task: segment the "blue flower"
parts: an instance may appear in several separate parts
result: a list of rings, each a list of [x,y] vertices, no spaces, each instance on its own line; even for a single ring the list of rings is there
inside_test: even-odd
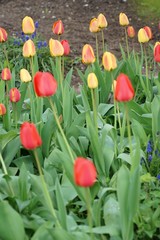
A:
[[[39,22],[37,20],[35,23],[35,28],[38,28],[39,26]]]
[[[45,40],[43,43],[43,47],[47,47],[47,42]]]
[[[157,177],[158,180],[160,180],[160,174],[158,174]]]
[[[27,34],[25,37],[26,42],[28,39],[29,41],[29,36]]]
[[[36,31],[31,35],[31,36],[33,40],[36,36]]]
[[[148,161],[151,162],[152,160],[152,155],[150,153],[148,156]]]
[[[37,44],[38,49],[42,48],[43,44],[42,45],[42,41],[39,41]]]
[[[152,146],[151,141],[148,141],[147,147],[146,150],[147,153],[152,153]]]

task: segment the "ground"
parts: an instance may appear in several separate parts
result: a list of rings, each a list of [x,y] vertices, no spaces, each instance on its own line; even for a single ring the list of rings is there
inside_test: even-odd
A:
[[[7,0],[0,0],[0,27],[4,27],[10,35],[14,34],[21,31],[21,21],[26,16],[31,16],[35,21],[39,21],[39,33],[43,34],[47,41],[51,38],[56,38],[52,31],[52,26],[55,21],[59,19],[63,20],[65,31],[62,38],[69,41],[71,48],[71,54],[73,57],[81,55],[82,48],[84,44],[89,43],[95,48],[95,38],[94,34],[89,32],[89,22],[93,17],[97,17],[99,13],[103,13],[106,17],[108,22],[108,27],[105,32],[105,43],[107,44],[109,51],[113,52],[117,57],[119,54],[119,43],[124,42],[124,29],[119,26],[118,17],[120,12],[126,13],[130,21],[130,24],[134,26],[136,30],[147,25],[151,27],[153,31],[154,37],[153,41],[157,40],[159,36],[158,29],[158,20],[155,18],[147,15],[142,17],[139,14],[139,9],[134,0],[128,0],[126,3],[121,0],[51,0]],[[134,39],[136,46],[138,46],[137,39]]]

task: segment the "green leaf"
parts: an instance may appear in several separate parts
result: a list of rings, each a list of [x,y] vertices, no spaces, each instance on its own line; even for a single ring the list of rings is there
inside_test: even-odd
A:
[[[0,202],[0,237],[1,239],[10,240],[14,240],[12,239],[19,240],[24,240],[25,238],[25,232],[23,223],[22,219],[18,213],[6,202]],[[8,227],[8,229],[5,228]]]

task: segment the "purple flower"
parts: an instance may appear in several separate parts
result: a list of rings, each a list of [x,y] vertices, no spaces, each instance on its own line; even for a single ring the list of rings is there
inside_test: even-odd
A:
[[[157,179],[160,180],[160,173],[157,175]]]
[[[39,22],[37,20],[35,23],[35,28],[37,29],[39,26]]]
[[[36,36],[36,30],[31,36],[31,37],[33,40]]]
[[[39,41],[37,44],[38,49],[42,48],[43,44],[42,45],[42,41]]]
[[[152,160],[152,155],[150,153],[148,156],[148,161],[151,162]]]
[[[146,150],[147,153],[152,153],[152,146],[151,141],[148,141],[147,147]]]
[[[43,47],[47,47],[47,42],[45,40],[43,43]]]

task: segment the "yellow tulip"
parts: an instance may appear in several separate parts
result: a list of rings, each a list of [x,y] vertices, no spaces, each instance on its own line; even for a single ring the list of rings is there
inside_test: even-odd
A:
[[[25,69],[24,68],[20,70],[20,78],[22,82],[27,82],[31,81],[31,76],[29,72]]]
[[[89,73],[88,76],[87,80],[88,86],[90,89],[94,89],[98,87],[98,80],[95,74],[96,73]]]
[[[30,17],[26,16],[22,21],[22,31],[26,34],[31,34],[35,32],[35,25],[33,19]]]
[[[149,41],[149,37],[148,37],[147,33],[144,28],[141,28],[138,32],[138,39],[139,43],[144,43]]]
[[[64,52],[64,49],[60,41],[56,40],[55,40],[51,38],[49,41],[49,47],[51,56],[54,57],[63,56]]]
[[[127,15],[124,13],[120,13],[119,16],[119,24],[122,26],[128,26],[129,25],[129,21]]]
[[[109,52],[105,52],[103,55],[102,59],[102,63],[104,67],[105,70],[109,71],[114,70],[117,66],[117,64],[116,57],[114,56],[115,55]]]
[[[31,39],[30,39],[26,41],[23,46],[23,56],[26,57],[31,57],[35,55],[36,53],[36,51],[34,43]]]

